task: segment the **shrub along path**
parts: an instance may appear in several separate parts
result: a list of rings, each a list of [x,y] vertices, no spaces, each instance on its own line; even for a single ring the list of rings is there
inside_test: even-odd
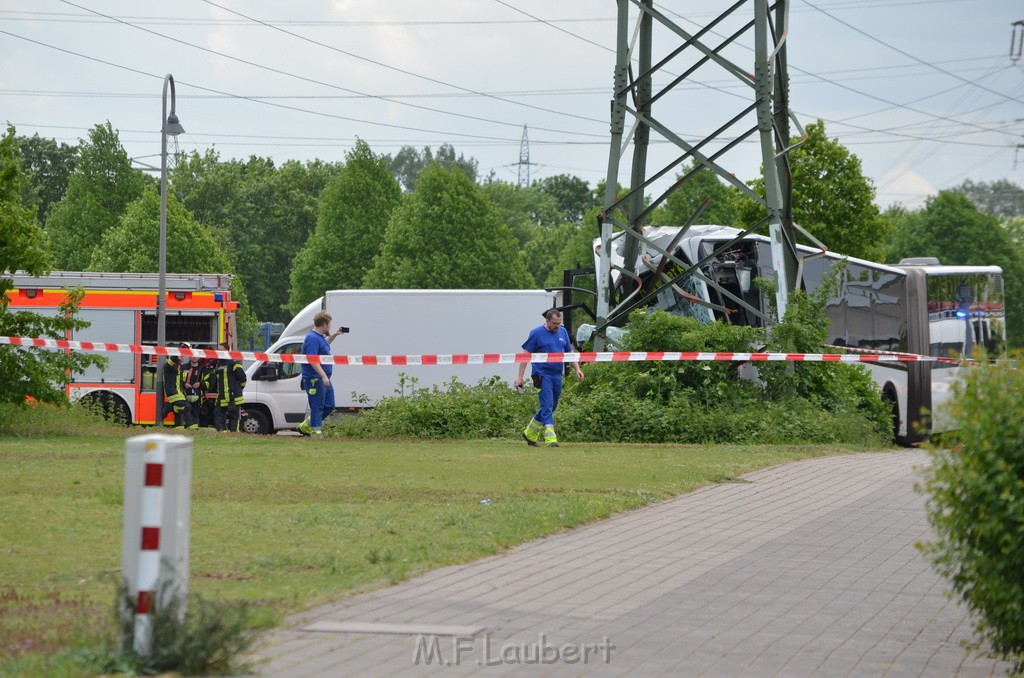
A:
[[[492,672],[503,675],[532,659],[531,675],[577,675],[596,670],[602,675],[777,676],[841,675],[906,676],[1005,675],[1010,665],[989,659],[966,657],[960,642],[972,635],[967,612],[945,596],[946,587],[913,544],[931,538],[921,497],[913,488],[927,455],[917,450],[811,459],[748,473],[738,482],[714,485],[609,520],[534,542],[477,562],[440,569],[396,586],[302,613],[264,642],[262,676],[450,674]],[[391,625],[392,633],[338,632],[339,624],[371,624]],[[457,641],[449,633],[486,628],[485,632]]]

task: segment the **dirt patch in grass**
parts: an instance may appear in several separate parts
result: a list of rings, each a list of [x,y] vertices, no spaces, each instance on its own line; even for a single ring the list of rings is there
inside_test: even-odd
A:
[[[65,648],[71,643],[93,637],[99,628],[114,629],[111,604],[102,604],[83,595],[69,596],[58,589],[38,590],[8,586],[0,591],[0,659],[13,659],[24,653],[51,654]]]

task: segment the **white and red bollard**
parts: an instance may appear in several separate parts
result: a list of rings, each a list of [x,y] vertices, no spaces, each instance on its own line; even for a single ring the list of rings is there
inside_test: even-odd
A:
[[[188,584],[192,439],[184,436],[154,434],[129,438],[126,443],[122,572],[135,607],[133,626],[133,648],[139,654],[149,654],[152,650],[152,614],[155,608],[177,599],[184,614]]]

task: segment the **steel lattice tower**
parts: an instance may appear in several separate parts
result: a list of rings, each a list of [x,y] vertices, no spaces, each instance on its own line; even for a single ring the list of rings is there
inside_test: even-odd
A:
[[[770,235],[780,317],[797,282],[796,230],[820,246],[793,222],[788,154],[790,146],[787,59],[788,0],[738,0],[693,34],[654,6],[653,0],[617,0],[616,62],[611,117],[611,137],[604,208],[599,218],[601,244],[597,280],[595,350],[604,350],[603,328],[624,322],[629,311],[653,297],[639,298],[639,288],[630,283],[637,279],[637,259],[642,247],[668,257],[684,271],[669,282],[677,283],[690,274],[718,288],[696,269],[670,255],[675,245],[663,250],[642,235],[645,218],[671,194],[699,171],[709,170],[763,206],[763,218],[743,235],[767,227]],[[758,142],[767,197],[761,197],[727,168],[731,158],[746,140]],[[647,160],[652,133],[677,148],[680,154],[668,164],[649,171]],[[698,165],[645,205],[645,189],[678,166],[695,160]],[[686,115],[687,111],[723,109],[720,126],[699,136]],[[614,240],[624,238],[625,261],[616,284],[609,255]],[[631,172],[622,195],[617,194],[621,161],[632,143]],[[743,93],[737,97],[724,88],[712,88],[703,83],[724,77],[741,84]],[[698,219],[707,202],[689,218],[680,235]],[[658,61],[654,62],[654,45],[659,49]],[[720,290],[748,308],[744,301]],[[802,138],[804,132],[793,118]]]
[[[530,172],[529,168],[531,163],[529,153],[529,143],[526,124],[524,125],[521,142],[519,163],[517,163],[518,167],[518,185],[523,188],[529,187],[530,183]]]

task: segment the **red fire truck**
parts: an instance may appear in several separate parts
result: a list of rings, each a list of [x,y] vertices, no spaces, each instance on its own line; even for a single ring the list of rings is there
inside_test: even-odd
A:
[[[32,312],[42,315],[56,315],[70,288],[81,287],[85,293],[78,316],[92,323],[88,328],[67,333],[66,340],[134,344],[157,344],[157,302],[160,281],[157,274],[133,273],[54,272],[46,276],[38,277],[17,273],[12,276],[14,288],[8,292],[11,310]],[[240,304],[231,299],[231,274],[167,274],[165,278],[166,299],[165,324],[166,343],[171,346],[185,341],[197,348],[214,348],[222,341],[233,349],[235,345],[235,312]],[[119,420],[142,424],[155,424],[156,401],[155,382],[158,357],[133,353],[106,353],[110,363],[104,368],[91,367],[82,373],[74,373],[68,388],[69,399],[95,402]]]

